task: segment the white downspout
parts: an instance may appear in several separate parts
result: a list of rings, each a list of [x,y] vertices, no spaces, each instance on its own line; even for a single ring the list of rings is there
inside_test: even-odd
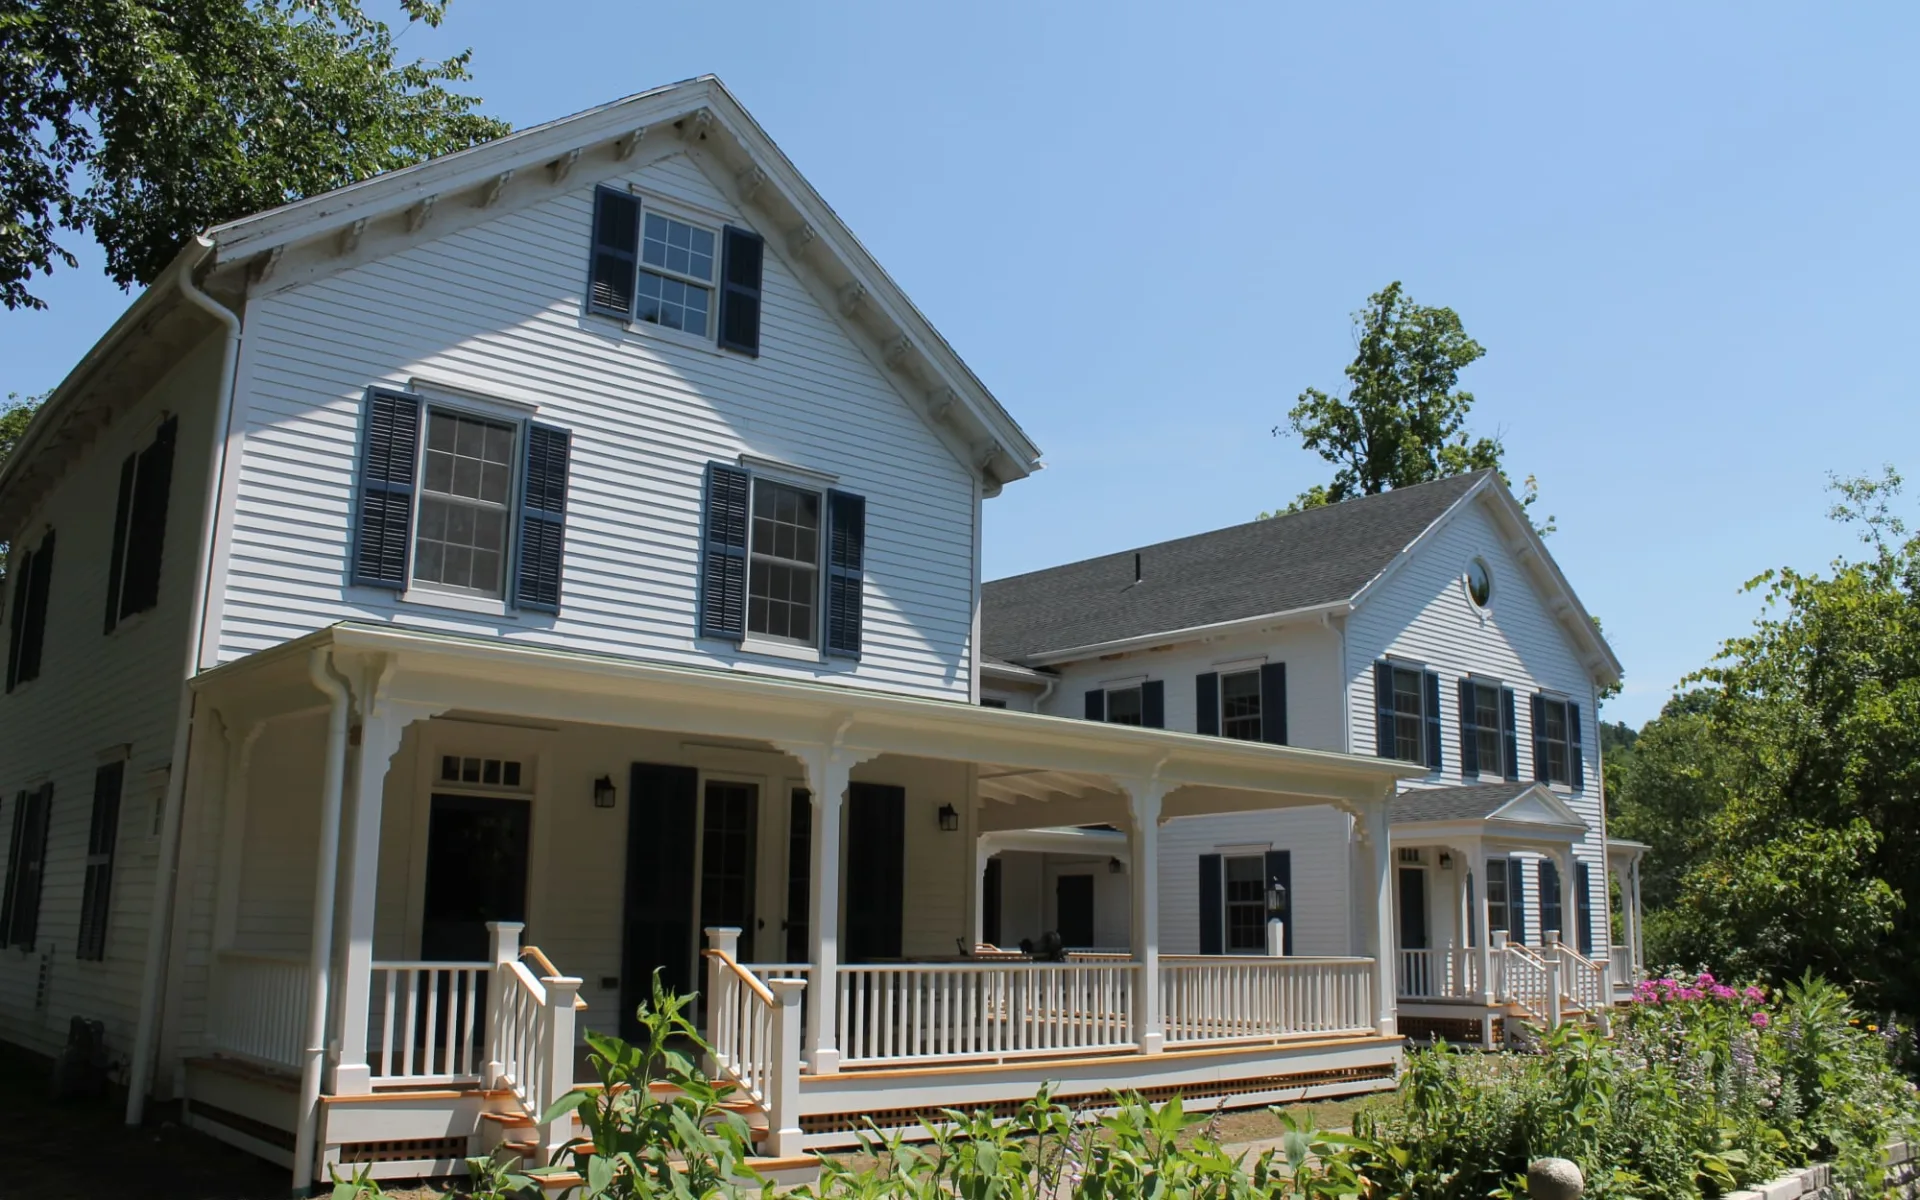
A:
[[[314,891],[314,915],[308,967],[309,980],[307,1021],[304,1034],[292,1186],[297,1196],[311,1185],[318,1130],[319,1102],[326,1047],[327,1003],[330,980],[342,803],[350,717],[348,685],[330,667],[330,651],[322,647],[312,652],[308,670],[314,686],[328,696],[330,705],[320,801],[318,859]]]
[[[241,332],[240,317],[198,288],[193,281],[194,271],[211,257],[215,245],[202,236],[195,239],[202,253],[177,274],[180,292],[188,302],[213,316],[225,329],[211,446],[187,636],[187,650],[162,811],[161,837],[142,979],[138,1021],[130,1066],[126,1124],[140,1125],[154,1073],[170,935],[176,893],[183,792],[187,775],[195,697],[190,685],[199,668],[200,651],[210,605],[211,557],[224,474]]]

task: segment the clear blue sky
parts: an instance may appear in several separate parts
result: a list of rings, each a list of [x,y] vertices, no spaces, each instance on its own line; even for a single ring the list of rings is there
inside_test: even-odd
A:
[[[1920,473],[1920,389],[1913,369],[1920,210],[1920,8],[1905,4],[1536,5],[846,5],[529,4],[455,0],[446,28],[408,31],[402,47],[424,55],[470,44],[485,109],[520,126],[709,70],[723,78],[1043,447],[1049,468],[987,506],[989,578],[1246,520],[1328,475],[1323,463],[1270,432],[1303,386],[1336,387],[1352,349],[1348,313],[1394,278],[1420,302],[1453,306],[1489,355],[1468,372],[1476,429],[1503,434],[1515,476],[1535,474],[1559,529],[1548,544],[1626,663],[1628,688],[1604,715],[1637,723],[1759,610],[1740,583],[1772,564],[1818,567],[1856,543],[1825,519],[1824,475],[1898,463]],[[0,316],[7,390],[37,392],[53,386],[126,302],[86,255],[82,269],[41,284],[52,312]]]

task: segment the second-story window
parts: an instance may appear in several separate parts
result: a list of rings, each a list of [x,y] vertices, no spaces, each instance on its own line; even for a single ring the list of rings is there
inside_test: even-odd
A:
[[[819,597],[819,560],[821,524],[821,494],[765,479],[756,479],[753,484],[753,516],[750,533],[747,629],[751,634],[807,645],[815,644],[816,628],[815,616]]]
[[[1518,780],[1518,746],[1514,718],[1514,692],[1498,683],[1476,678],[1460,680],[1460,739],[1462,776],[1468,778]]]
[[[1162,680],[1147,680],[1139,683],[1130,683],[1091,689],[1085,693],[1085,715],[1087,719],[1109,723],[1160,728],[1165,727],[1165,686]]]
[[[1220,680],[1221,696],[1221,733],[1227,737],[1241,740],[1262,741],[1262,727],[1260,673],[1255,670],[1222,675]]]
[[[1378,662],[1374,670],[1375,686],[1376,750],[1377,756],[1422,764],[1433,770],[1441,770],[1443,751],[1440,743],[1439,680],[1436,673],[1392,662]]]
[[[492,598],[503,597],[509,532],[516,430],[509,425],[435,408],[429,411],[413,572],[414,583],[454,592]]]
[[[48,529],[37,548],[31,551],[17,549],[13,555],[9,585],[12,590],[6,682],[6,690],[11,692],[16,685],[37,679],[41,670],[56,544],[55,531]]]
[[[1584,787],[1584,768],[1581,744],[1580,706],[1562,698],[1537,693],[1532,699],[1533,735],[1535,757],[1534,778],[1539,781],[1566,785],[1576,788]]]
[[[124,458],[120,475],[108,577],[104,631],[110,634],[121,620],[156,607],[158,602],[178,418],[168,418],[158,427],[151,445]]]
[[[1111,689],[1106,692],[1106,719],[1108,723],[1139,726],[1143,724],[1143,699],[1141,685]]]
[[[640,320],[704,337],[708,334],[714,281],[715,233],[711,230],[649,210],[644,216],[636,317]]]

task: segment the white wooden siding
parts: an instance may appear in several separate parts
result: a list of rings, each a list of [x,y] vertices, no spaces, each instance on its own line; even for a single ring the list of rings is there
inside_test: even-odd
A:
[[[1330,807],[1319,806],[1175,819],[1162,827],[1160,841],[1161,926],[1160,943],[1163,954],[1196,954],[1200,952],[1199,856],[1233,850],[1290,850],[1290,896],[1295,954],[1306,955],[1343,955],[1355,953],[1347,847],[1351,836],[1351,817]]]
[[[20,791],[50,780],[54,788],[36,941],[33,951],[0,949],[0,1037],[49,1053],[64,1043],[70,1018],[79,1015],[104,1021],[109,1056],[120,1064],[131,1051],[159,850],[153,822],[172,746],[186,642],[220,341],[216,336],[191,351],[74,464],[28,520],[10,534],[16,548],[33,548],[47,526],[58,532],[40,677],[0,698],[0,857],[5,855]],[[107,576],[121,465],[126,455],[147,447],[165,411],[180,416],[157,607],[121,623],[112,635],[103,634]],[[124,743],[132,746],[124,777],[112,881],[111,914],[103,962],[76,960],[95,772],[105,751]]]
[[[344,618],[369,619],[655,659],[850,682],[889,690],[965,698],[970,691],[975,497],[972,477],[784,261],[783,231],[767,230],[763,323],[757,360],[582,313],[594,188],[587,186],[250,304],[240,397],[245,427],[217,651],[227,661]],[[352,483],[364,389],[374,383],[404,386],[414,377],[496,385],[504,399],[535,397],[542,417],[575,432],[561,614],[491,617],[403,602],[391,592],[345,585]],[[693,637],[702,473],[708,460],[732,461],[744,452],[828,473],[867,498],[864,657],[815,665],[752,655]],[[641,167],[630,180],[645,193],[698,205],[744,224],[687,153]]]

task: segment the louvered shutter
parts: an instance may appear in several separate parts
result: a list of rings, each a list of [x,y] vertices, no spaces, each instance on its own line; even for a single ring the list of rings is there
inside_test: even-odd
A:
[[[1159,680],[1144,681],[1141,687],[1142,726],[1150,728],[1165,728],[1164,682]]]
[[[119,621],[123,571],[132,507],[137,455],[129,454],[124,461],[121,469],[117,496],[115,522],[111,546],[104,626],[104,632],[111,633]]]
[[[24,641],[27,605],[34,564],[32,551],[21,550],[12,556],[11,571],[12,602],[9,623],[9,652],[5,685],[8,692],[12,691],[18,681],[18,673]],[[0,923],[0,935],[4,934],[3,923]]]
[[[1508,875],[1509,937],[1523,944],[1527,944],[1527,929],[1524,862],[1517,858],[1508,858],[1507,863]]]
[[[830,489],[827,495],[828,539],[827,543],[826,652],[831,657],[859,658],[862,650],[863,621],[865,502],[861,495]]]
[[[564,560],[566,514],[570,473],[570,431],[552,426],[529,422],[525,429],[519,538],[515,550],[513,605],[520,609],[557,613],[560,606]]]
[[[1091,689],[1085,692],[1084,701],[1084,715],[1086,719],[1094,721],[1104,721],[1106,716],[1105,693],[1104,689]]]
[[[9,841],[6,878],[0,888],[0,947],[10,945],[16,893],[20,885],[22,861],[24,857],[26,823],[28,814],[28,793],[23,790],[17,793],[14,803]]]
[[[1592,957],[1596,941],[1594,926],[1598,908],[1592,901],[1590,865],[1584,861],[1576,861],[1575,897],[1577,918],[1580,922],[1577,937],[1578,950],[1583,956]]]
[[[1196,732],[1203,735],[1216,736],[1221,732],[1219,675],[1216,671],[1198,674],[1195,681],[1196,701]]]
[[[1218,854],[1204,854],[1199,856],[1198,904],[1200,927],[1200,953],[1207,955],[1219,955],[1224,953],[1224,901],[1222,856]]]
[[[634,307],[638,258],[640,203],[631,193],[606,187],[596,188],[593,219],[589,300],[590,311],[631,320]]]
[[[1566,706],[1566,720],[1568,732],[1569,753],[1572,787],[1581,790],[1584,786],[1584,769],[1580,706],[1570,702]]]
[[[743,228],[726,226],[723,234],[722,289],[720,298],[718,343],[721,347],[757,356],[760,343],[764,242],[760,235]]]
[[[1469,679],[1461,679],[1458,684],[1458,702],[1460,735],[1461,769],[1463,779],[1477,774],[1479,770],[1474,685]]]
[[[1387,760],[1395,757],[1395,739],[1394,732],[1395,716],[1393,702],[1393,667],[1383,662],[1374,665],[1376,724],[1376,755]]]
[[[1502,689],[1502,709],[1505,768],[1503,777],[1510,782],[1520,780],[1515,693],[1510,689]]]
[[[1535,781],[1544,782],[1549,780],[1548,744],[1546,734],[1545,699],[1537,694],[1530,697],[1530,710],[1534,761],[1533,777]]]
[[[1262,741],[1272,744],[1288,744],[1286,665],[1282,663],[1262,664],[1260,672],[1261,721]]]
[[[125,762],[116,761],[98,767],[96,774],[76,957],[84,960],[103,961],[111,913],[111,886]]]
[[[699,609],[700,635],[738,640],[745,637],[748,539],[751,480],[747,471],[719,463],[709,463],[706,474]]]
[[[353,522],[352,583],[403,591],[406,585],[422,404],[419,396],[382,389],[371,389],[367,394],[361,444],[358,491]]]
[[[18,682],[26,682],[38,678],[41,668],[49,603],[50,581],[54,567],[55,531],[49,530],[33,556],[31,578],[28,582],[24,629],[22,635]]]
[[[14,892],[7,938],[8,944],[31,950],[37,938],[37,925],[41,902],[53,785],[49,782],[27,797],[25,822],[22,830],[23,850],[19,860],[19,882]]]
[[[151,445],[139,454],[130,518],[120,608],[122,618],[154,608],[159,600],[165,536],[177,430],[177,418],[170,418],[160,426]]]
[[[1290,852],[1283,850],[1270,850],[1265,853],[1265,872],[1269,886],[1277,882],[1282,889],[1282,904],[1278,916],[1283,923],[1283,938],[1282,953],[1291,956],[1294,952],[1294,923],[1292,917],[1293,901],[1290,862]]]
[[[1440,699],[1441,693],[1438,673],[1429,671],[1424,674],[1426,764],[1429,769],[1436,772],[1443,769],[1443,750]]]

